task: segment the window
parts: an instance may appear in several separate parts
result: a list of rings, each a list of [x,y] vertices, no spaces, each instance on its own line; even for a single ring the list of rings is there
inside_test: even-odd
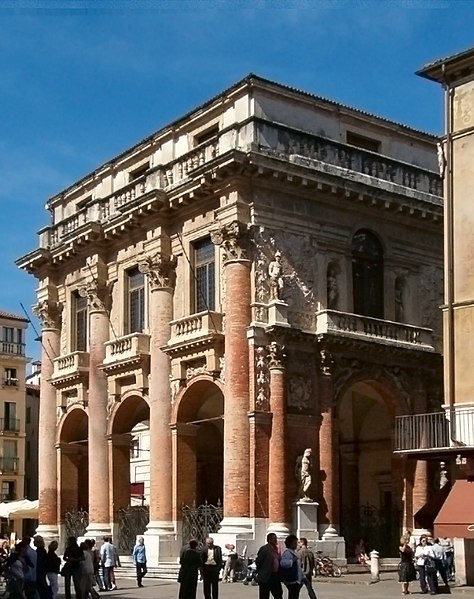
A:
[[[210,128],[197,134],[194,138],[195,142],[195,146],[206,142],[218,135],[219,129],[218,125],[215,125]]]
[[[150,168],[148,163],[134,170],[129,173],[129,182],[135,181],[136,180],[146,174],[146,173],[149,169]]]
[[[16,415],[16,402],[4,402],[4,431],[17,431],[18,429]]]
[[[380,152],[380,148],[381,144],[380,141],[370,138],[348,131],[347,130],[346,136],[346,140],[348,144],[361,148],[374,152]]]
[[[15,368],[5,368],[4,373],[4,383],[7,385],[13,386],[17,386],[18,384],[17,371]]]
[[[130,447],[130,457],[133,458],[139,458],[140,456],[140,447],[139,438],[137,437],[132,439]]]
[[[2,470],[8,472],[15,472],[18,470],[17,441],[3,440],[3,447]]]
[[[15,482],[13,481],[2,481],[1,492],[2,498],[1,496],[2,501],[7,501],[16,499],[15,498]]]
[[[215,309],[215,250],[214,245],[211,240],[208,238],[194,244],[195,284],[195,308],[196,312],[200,312]]]
[[[86,351],[87,347],[88,327],[88,317],[87,298],[80,296],[78,292],[74,292],[73,297],[73,312],[74,334],[74,350],[79,351]]]
[[[145,291],[144,274],[139,271],[137,267],[127,272],[128,278],[128,312],[129,333],[142,332],[145,325]]]
[[[14,333],[15,329],[12,327],[3,327],[3,341],[11,343],[15,342],[14,341]]]
[[[352,268],[354,313],[371,317],[380,318],[384,318],[383,273],[383,252],[382,247],[377,237],[367,230],[360,230],[354,236],[352,242]]]

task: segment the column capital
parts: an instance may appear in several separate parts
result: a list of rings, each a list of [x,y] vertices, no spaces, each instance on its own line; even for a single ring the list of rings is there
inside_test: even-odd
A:
[[[268,353],[268,368],[271,370],[276,369],[280,370],[284,370],[284,363],[286,359],[285,346],[280,344],[273,340],[267,347]]]
[[[235,220],[230,223],[225,225],[221,225],[217,228],[210,232],[211,239],[214,244],[222,247],[224,262],[235,260],[249,260],[250,239],[247,225],[239,221]]]
[[[112,301],[112,291],[115,281],[109,281],[107,282],[94,279],[78,289],[78,292],[81,297],[87,298],[89,310],[110,312]]]
[[[56,329],[60,329],[61,325],[62,305],[61,303],[53,300],[46,299],[38,302],[33,308],[33,312],[40,320],[43,328]]]
[[[168,288],[174,289],[175,285],[176,275],[177,257],[172,255],[166,255],[162,253],[158,253],[153,256],[146,256],[139,262],[138,267],[139,271],[144,274],[147,275],[150,285],[152,291],[159,289]]]

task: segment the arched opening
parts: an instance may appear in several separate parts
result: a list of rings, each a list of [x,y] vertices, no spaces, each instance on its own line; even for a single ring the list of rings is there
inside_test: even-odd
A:
[[[396,551],[402,516],[400,509],[399,484],[392,467],[392,434],[394,418],[382,388],[368,381],[355,383],[345,391],[338,404],[339,441],[340,453],[340,485],[341,531],[345,538],[348,558],[353,558],[355,546],[361,539],[365,539],[369,549],[377,549],[384,556],[397,555]]]
[[[59,432],[59,469],[60,509],[61,519],[63,522],[66,512],[88,511],[88,416],[82,408],[74,408],[67,413],[64,419]]]
[[[177,488],[177,504],[198,505],[206,501],[214,505],[223,500],[223,441],[224,425],[223,421],[224,401],[223,393],[218,385],[210,379],[201,378],[188,386],[181,398],[178,406],[175,442],[175,460]]]
[[[374,234],[366,230],[359,230],[352,239],[352,268],[354,313],[377,318],[384,318],[384,295],[383,250],[380,242]]]

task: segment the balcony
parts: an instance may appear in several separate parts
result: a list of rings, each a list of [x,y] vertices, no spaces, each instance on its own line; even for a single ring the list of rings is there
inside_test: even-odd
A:
[[[474,408],[457,408],[453,411],[401,416],[396,417],[395,428],[395,452],[402,453],[435,453],[441,450],[449,452],[462,453],[466,450],[474,450]]]
[[[0,433],[4,434],[9,432],[16,433],[20,432],[20,420],[15,418],[0,418]]]
[[[223,317],[221,313],[212,311],[204,311],[171,322],[172,330],[171,337],[166,351],[173,353],[179,353],[183,355],[193,348],[200,348],[212,347],[223,339],[222,326],[222,321]]]
[[[16,494],[14,493],[0,493],[0,501],[2,502],[13,501],[17,499]]]
[[[431,329],[353,314],[332,310],[324,310],[317,313],[316,318],[316,334],[328,334],[367,341],[375,342],[387,345],[433,352],[434,350]]]
[[[12,342],[2,341],[0,344],[0,350],[2,354],[13,356],[25,356],[25,343],[16,343]]]
[[[14,474],[19,472],[19,457],[0,457],[0,472],[5,473],[10,473]]]
[[[76,351],[59,357],[54,359],[54,369],[52,379],[53,384],[63,381],[72,381],[88,375],[89,365],[89,353],[80,351]]]
[[[111,341],[109,341],[105,344],[106,350],[106,356],[104,360],[102,368],[109,374],[115,371],[130,372],[139,369],[146,378],[150,353],[150,335],[141,333],[133,333]]]

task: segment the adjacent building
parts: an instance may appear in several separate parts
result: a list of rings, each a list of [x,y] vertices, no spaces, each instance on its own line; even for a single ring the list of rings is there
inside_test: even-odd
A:
[[[40,533],[54,537],[66,529],[68,513],[87,511],[89,535],[123,534],[121,515],[131,504],[130,454],[137,427],[149,428],[149,515],[145,536],[151,563],[174,560],[188,532],[203,534],[196,505],[215,506],[212,516],[222,539],[256,547],[270,528],[282,536],[294,527],[294,504],[299,495],[295,464],[306,448],[312,449],[310,498],[319,503],[316,536],[346,544],[348,555],[361,535],[387,555],[396,551],[400,529],[414,526],[414,515],[426,504],[437,465],[395,453],[395,418],[400,415],[439,412],[442,404],[441,322],[443,245],[443,203],[435,137],[408,127],[250,74],[211,100],[137,144],[48,200],[51,223],[39,232],[39,247],[17,262],[39,280],[37,312],[43,323],[39,437]]]

